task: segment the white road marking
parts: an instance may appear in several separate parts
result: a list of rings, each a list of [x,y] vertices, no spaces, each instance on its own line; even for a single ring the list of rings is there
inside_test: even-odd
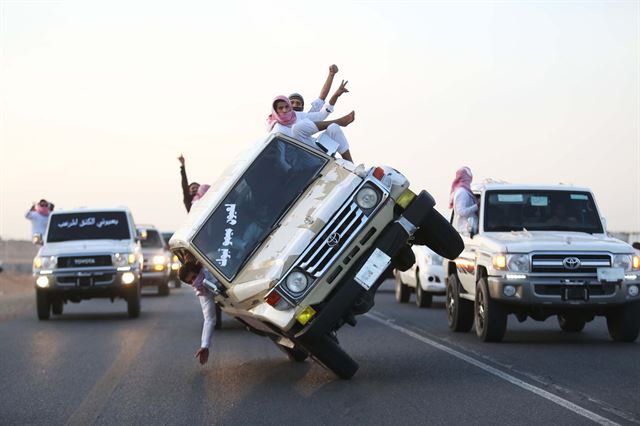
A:
[[[431,346],[479,368],[491,374],[523,389],[533,393],[594,422],[601,425],[614,426],[619,424],[584,408],[556,395],[538,387],[532,385],[509,374],[495,368],[478,360],[428,338],[408,329],[398,325],[386,319],[379,314],[370,313],[365,316],[375,321]]]

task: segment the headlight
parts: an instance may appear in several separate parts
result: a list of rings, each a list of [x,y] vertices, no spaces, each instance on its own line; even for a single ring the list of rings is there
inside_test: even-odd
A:
[[[155,263],[156,265],[160,264],[165,264],[167,260],[166,260],[165,256],[161,255],[157,255],[159,256],[154,256],[152,260],[154,265]]]
[[[632,265],[632,266],[634,270],[639,270],[640,268],[640,256],[633,256]]]
[[[291,292],[296,293],[300,293],[304,291],[307,287],[308,283],[306,275],[303,273],[298,271],[294,271],[287,276],[286,282],[286,286]]]
[[[625,272],[626,271],[630,271],[632,266],[632,256],[630,255],[615,255],[613,259],[613,265],[611,266],[618,268],[623,268]]]
[[[57,264],[57,258],[54,256],[45,256],[43,257],[38,257],[34,258],[34,260],[33,265],[35,269],[52,269],[56,268]]]
[[[365,187],[360,189],[356,195],[355,200],[359,207],[366,210],[374,207],[377,205],[379,198],[378,194],[373,188],[369,187]]]
[[[516,254],[514,255],[507,256],[507,265],[509,270],[515,272],[528,272],[530,263],[528,255],[524,254]]]
[[[116,253],[114,256],[114,266],[119,267],[127,266],[132,264],[136,262],[136,255],[132,253]]]
[[[507,264],[507,260],[505,255],[497,255],[492,258],[492,263],[495,268],[500,270],[505,269]]]

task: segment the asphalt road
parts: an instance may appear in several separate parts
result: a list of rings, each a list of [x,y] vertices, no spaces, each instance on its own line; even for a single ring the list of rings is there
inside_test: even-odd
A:
[[[588,324],[584,332],[576,334],[561,333],[555,320],[519,323],[511,317],[505,341],[499,344],[481,344],[473,333],[453,334],[447,330],[443,298],[436,298],[433,308],[419,309],[414,304],[398,305],[389,291],[378,292],[374,309],[367,316],[361,317],[356,328],[344,327],[338,335],[342,346],[359,362],[360,368],[353,379],[345,382],[312,362],[291,363],[270,340],[248,333],[235,321],[225,316],[223,329],[215,332],[211,360],[202,368],[193,357],[200,341],[201,313],[192,289],[183,287],[164,297],[145,294],[140,319],[127,319],[125,301],[94,300],[65,306],[65,313],[46,322],[37,321],[34,307],[8,319],[0,320],[0,424],[296,424],[521,424],[640,424],[640,343],[618,344],[609,341],[605,322],[600,319]]]

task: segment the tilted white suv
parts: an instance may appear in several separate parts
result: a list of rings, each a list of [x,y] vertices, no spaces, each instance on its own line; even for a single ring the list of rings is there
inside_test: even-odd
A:
[[[640,331],[640,260],[629,244],[607,236],[593,196],[588,189],[562,185],[550,186],[530,186],[490,183],[473,188],[479,203],[479,229],[464,235],[465,249],[455,261],[446,261],[447,285],[446,289],[448,322],[452,331],[469,331],[475,321],[477,335],[484,341],[501,341],[506,331],[508,314],[513,314],[522,322],[528,317],[541,321],[556,314],[562,331],[578,332],[597,315],[606,317],[611,339],[618,341],[635,341]]]
[[[51,313],[58,315],[63,313],[63,304],[69,301],[74,302],[94,298],[124,298],[127,302],[129,317],[138,317],[140,312],[140,281],[142,258],[139,240],[131,213],[125,208],[113,208],[109,209],[82,209],[52,212],[44,238],[38,235],[38,239],[43,245],[34,259],[33,268],[36,290],[37,311],[39,319],[44,320],[49,319]]]

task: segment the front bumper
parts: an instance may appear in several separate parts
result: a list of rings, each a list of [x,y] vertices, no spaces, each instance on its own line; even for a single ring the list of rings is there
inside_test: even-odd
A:
[[[564,278],[544,277],[528,277],[524,279],[509,279],[494,276],[488,278],[489,291],[492,299],[497,300],[504,303],[518,305],[584,308],[600,307],[608,305],[621,305],[627,303],[640,302],[640,295],[633,296],[629,295],[629,286],[635,286],[640,287],[640,280],[626,280],[615,283],[600,283],[594,278],[584,278],[568,280]],[[513,286],[516,293],[512,296],[506,296],[504,290],[505,286]]]
[[[39,290],[66,296],[70,298],[115,297],[124,297],[133,289],[137,288],[140,282],[140,274],[139,270],[119,271],[113,268],[91,268],[91,270],[83,269],[71,269],[63,271],[55,271],[46,274],[38,273],[34,274],[35,287]],[[132,278],[134,280],[125,285],[125,278]],[[45,279],[47,285],[43,286]]]
[[[444,280],[444,269],[442,265],[429,265],[428,267],[419,271],[420,284],[423,290],[430,293],[437,294],[445,294],[446,287]]]

